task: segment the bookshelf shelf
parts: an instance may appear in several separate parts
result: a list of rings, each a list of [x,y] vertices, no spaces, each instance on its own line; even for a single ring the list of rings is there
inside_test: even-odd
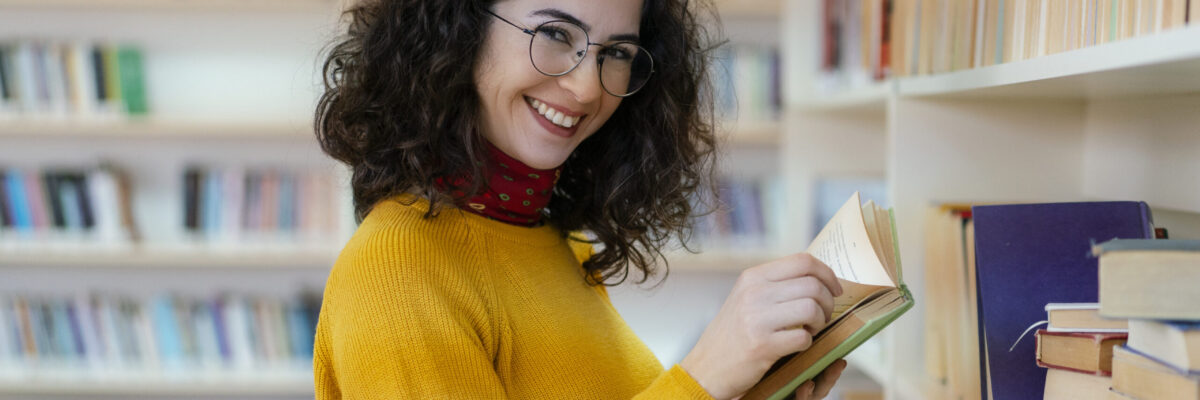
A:
[[[827,23],[821,2],[793,1],[785,9],[785,24],[793,26],[783,48],[789,76],[795,78],[783,97],[789,99],[782,141],[790,208],[798,210],[789,224],[800,228],[784,240],[801,242],[811,239],[815,216],[809,211],[820,194],[814,182],[825,176],[879,176],[886,184],[886,201],[894,207],[905,281],[918,301],[914,308],[881,333],[878,355],[864,347],[849,357],[851,363],[884,386],[885,400],[937,398],[953,384],[934,377],[926,365],[934,359],[925,341],[930,305],[921,301],[936,285],[935,276],[925,276],[926,229],[924,215],[930,205],[948,202],[995,203],[1131,200],[1148,202],[1156,214],[1175,215],[1161,225],[1195,236],[1200,224],[1200,193],[1187,180],[1200,173],[1200,136],[1196,135],[1200,113],[1200,25],[1195,24],[1021,61],[931,75],[896,77],[881,83],[818,95],[841,75],[824,75],[820,59],[828,43],[821,33]],[[940,48],[924,49],[916,42],[909,50],[936,63]],[[850,66],[841,72],[850,76],[859,71]],[[945,26],[934,32],[951,32]],[[858,36],[844,43],[858,43]]]
[[[721,0],[717,2],[718,11],[722,18],[737,18],[778,19],[779,13],[781,9],[782,0]]]
[[[760,146],[775,145],[779,143],[782,132],[782,123],[779,121],[728,121],[720,122],[718,126],[723,127],[728,133],[727,141],[733,145]]]
[[[100,268],[195,268],[217,269],[226,268],[247,269],[331,269],[338,251],[332,248],[325,250],[301,249],[266,251],[255,248],[256,252],[233,249],[155,249],[102,251],[98,250],[82,250],[6,251],[0,254],[0,265],[7,267]]]
[[[780,249],[769,249],[760,247],[736,248],[730,247],[707,249],[697,254],[690,253],[684,250],[674,250],[665,255],[672,269],[695,271],[729,271],[736,272],[785,256],[787,252]]]
[[[957,98],[1023,98],[1096,99],[1186,93],[1200,91],[1200,80],[1196,79],[1196,71],[1200,70],[1200,27],[1194,26],[1153,35],[1149,35],[1021,61],[937,75],[902,78],[898,82],[899,96],[937,96]]]
[[[260,376],[254,373],[244,373],[238,374],[226,373],[189,380],[171,380],[164,378],[131,377],[119,379],[101,379],[87,376],[44,379],[0,380],[0,395],[71,396],[126,396],[130,395],[147,396],[215,396],[219,397],[252,396],[313,396],[312,374],[306,370],[292,372]]]
[[[865,86],[828,94],[810,95],[798,101],[793,108],[799,111],[831,111],[836,110],[859,111],[883,111],[888,97],[895,92],[896,81],[889,79]]]
[[[303,124],[280,122],[219,122],[145,119],[138,120],[103,122],[8,122],[0,123],[0,138],[19,138],[23,139],[44,138],[80,139],[96,138],[120,140],[127,139],[159,139],[170,140],[185,139],[189,140],[200,139],[224,140],[245,138],[264,139],[303,139],[312,137],[312,127]]]
[[[123,10],[208,11],[276,11],[297,10],[306,11],[310,10],[331,9],[337,2],[333,0],[0,0],[0,8],[74,9],[109,10]]]

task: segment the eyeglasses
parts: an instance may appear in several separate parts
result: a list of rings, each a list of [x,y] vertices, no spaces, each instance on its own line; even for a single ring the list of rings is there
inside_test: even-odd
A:
[[[568,74],[581,64],[591,46],[597,46],[601,49],[596,58],[601,86],[606,92],[617,97],[629,97],[644,87],[653,73],[653,59],[648,50],[632,42],[620,41],[607,44],[591,43],[586,32],[581,26],[568,21],[556,20],[543,23],[532,30],[521,27],[489,10],[488,13],[531,36],[529,51],[530,59],[535,69],[544,75],[556,77]]]

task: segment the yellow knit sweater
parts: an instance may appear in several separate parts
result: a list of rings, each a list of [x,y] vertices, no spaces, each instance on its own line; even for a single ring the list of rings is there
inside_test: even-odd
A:
[[[398,399],[402,398],[465,399],[497,398],[592,399],[710,399],[709,395],[678,364],[666,370],[611,306],[604,287],[587,286],[578,256],[589,250],[572,249],[556,227],[521,228],[448,207],[435,219],[422,219],[429,203],[421,201],[408,206],[394,199],[378,203],[343,250],[328,279],[317,331],[313,364],[317,399]]]

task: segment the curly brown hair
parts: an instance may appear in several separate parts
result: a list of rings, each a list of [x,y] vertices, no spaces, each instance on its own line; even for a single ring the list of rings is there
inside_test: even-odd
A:
[[[481,180],[450,188],[434,184],[436,179],[469,171],[471,176],[484,176],[478,161],[486,154],[479,121],[481,106],[473,75],[489,24],[494,22],[487,12],[495,1],[365,0],[344,11],[349,29],[329,47],[323,66],[324,90],[315,113],[315,132],[323,151],[352,168],[352,186],[357,217],[361,220],[377,202],[408,191],[430,201],[429,219],[443,206],[456,204],[483,189]],[[641,44],[649,50],[656,63],[655,75],[639,93],[625,99],[602,128],[578,146],[563,164],[563,170],[544,217],[564,232],[586,231],[600,247],[584,265],[593,284],[617,285],[629,278],[630,264],[642,272],[641,283],[658,274],[657,264],[674,237],[687,244],[695,216],[710,210],[700,193],[712,187],[716,145],[711,90],[707,76],[712,38],[701,17],[717,18],[710,3],[685,0],[644,0],[640,30]],[[453,191],[466,193],[455,199]]]

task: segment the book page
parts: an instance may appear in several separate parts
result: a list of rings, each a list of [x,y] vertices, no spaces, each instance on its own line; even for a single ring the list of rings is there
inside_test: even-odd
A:
[[[892,280],[877,256],[866,229],[857,191],[839,210],[821,231],[807,249],[809,253],[832,268],[838,278],[862,284],[894,287]]]

